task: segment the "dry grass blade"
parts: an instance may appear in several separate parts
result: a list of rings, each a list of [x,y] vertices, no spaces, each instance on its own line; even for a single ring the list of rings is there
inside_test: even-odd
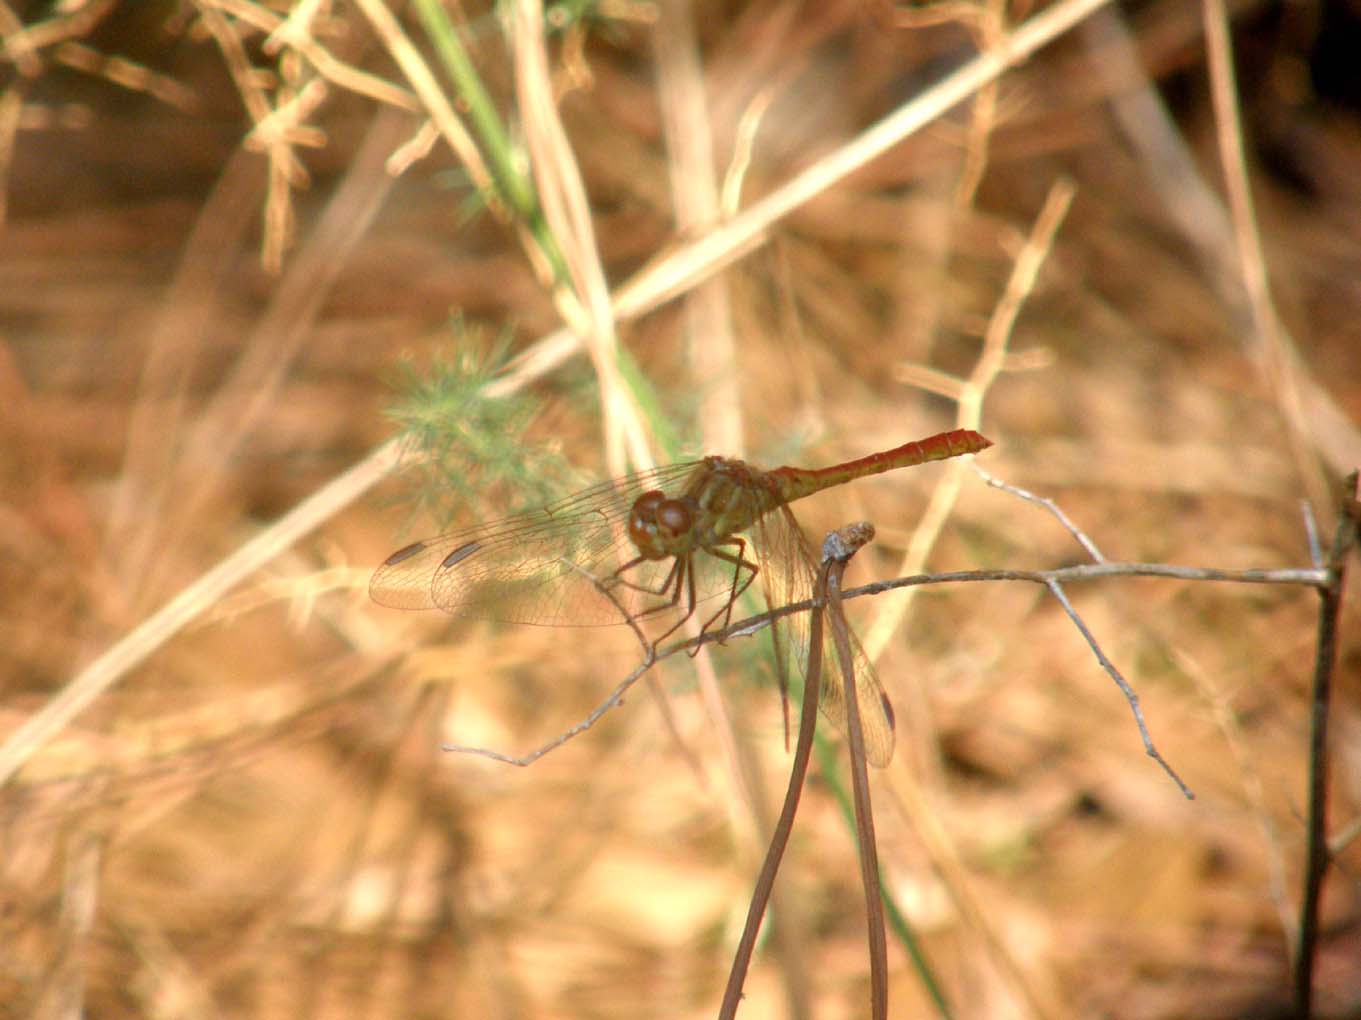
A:
[[[988,323],[983,346],[971,373],[960,389],[956,422],[959,428],[978,429],[982,427],[983,403],[1004,368],[1011,333],[1026,297],[1030,294],[1076,192],[1071,182],[1061,181],[1054,184],[1016,261],[1009,282]],[[916,527],[897,572],[903,575],[922,571],[959,496],[967,463],[962,461],[950,466],[934,491],[929,505]],[[911,607],[911,591],[884,606],[866,637],[866,648],[872,658],[877,658]]]
[[[667,0],[660,4],[656,41],[660,98],[677,232],[681,237],[701,235],[719,221],[723,213],[715,177],[716,163],[712,125],[707,108],[703,71],[695,29],[695,9],[690,0]],[[735,332],[727,280],[720,275],[699,284],[684,298],[688,353],[693,375],[704,394],[700,411],[705,449],[726,449],[740,455],[745,452],[739,383],[740,365],[735,348]]]
[[[569,327],[584,341],[590,353],[600,393],[607,464],[611,474],[621,474],[626,468],[625,450],[633,466],[645,469],[653,465],[641,415],[625,384],[618,362],[618,342],[609,292],[594,233],[591,211],[580,172],[558,115],[549,70],[541,5],[533,0],[517,0],[513,16],[519,104],[538,195],[548,227],[565,260],[572,287],[556,286],[554,296],[559,310]]]

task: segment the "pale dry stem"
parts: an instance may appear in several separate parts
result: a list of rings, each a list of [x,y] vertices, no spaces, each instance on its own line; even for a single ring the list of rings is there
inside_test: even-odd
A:
[[[954,193],[954,203],[957,209],[964,209],[972,205],[987,169],[990,139],[998,120],[999,92],[1000,82],[995,80],[981,88],[970,107],[967,140],[964,150],[964,161]],[[1006,3],[1001,0],[988,0],[987,4],[978,8],[978,16],[966,22],[972,24],[976,43],[981,52],[992,50],[1001,44],[1005,34]]]
[[[622,474],[630,464],[637,469],[649,469],[654,463],[642,414],[619,369],[617,331],[608,286],[596,240],[589,200],[579,167],[558,113],[545,44],[542,6],[534,0],[520,0],[513,7],[514,62],[518,103],[537,194],[547,225],[566,262],[571,285],[569,290],[561,280],[554,290],[555,303],[569,327],[587,346],[599,385],[607,466],[612,475]]]
[[[341,60],[313,36],[312,26],[322,0],[306,0],[295,5],[285,18],[255,5],[242,4],[239,0],[197,0],[200,4],[211,3],[226,8],[253,8],[258,18],[256,23],[268,36],[263,46],[264,52],[273,54],[285,49],[294,51],[306,60],[320,76],[340,88],[408,112],[421,112],[421,104],[411,91]],[[238,15],[244,19],[250,16],[242,9]]]
[[[658,90],[677,235],[694,237],[712,228],[723,215],[716,178],[714,145],[703,71],[694,30],[694,10],[690,0],[662,0],[658,27],[654,35],[657,60]],[[698,413],[705,449],[729,451],[741,456],[745,449],[733,324],[727,279],[716,275],[698,285],[683,299],[685,311],[686,348],[691,371],[689,377],[701,393]]]
[[[168,303],[164,322],[152,333],[154,340],[127,459],[121,476],[109,544],[135,606],[147,590],[159,590],[159,575],[168,556],[197,524],[200,512],[220,487],[224,471],[274,403],[329,291],[380,209],[392,183],[381,167],[399,129],[395,114],[387,111],[375,121],[311,234],[272,293],[270,302],[246,341],[243,354],[191,426],[178,424],[184,408],[184,375],[203,342],[217,279],[204,279],[198,268],[218,263],[195,244],[190,245],[174,290],[182,294],[182,281],[200,281],[205,289],[191,292],[185,306],[190,317],[202,316],[203,332],[187,333],[179,328],[187,314],[177,304]],[[235,209],[222,210],[212,202],[204,211],[204,221],[222,212],[231,231]],[[205,249],[221,239],[212,223],[204,223]]]
[[[22,21],[5,0],[0,0],[0,36],[2,36],[5,56],[13,61],[17,70],[26,77],[35,77],[41,73],[42,65],[32,41],[28,36]]]
[[[197,103],[195,94],[173,78],[153,71],[140,64],[122,57],[105,55],[84,42],[69,40],[54,47],[52,54],[54,61],[95,77],[100,77],[126,91],[144,93],[181,111],[191,111]]]
[[[22,28],[6,38],[5,43],[8,53],[23,55],[18,58],[26,62],[32,54],[45,48],[54,46],[67,39],[80,38],[89,34],[117,4],[118,0],[93,0],[91,2]],[[9,15],[12,24],[17,24],[18,20],[11,11]]]
[[[663,0],[653,37],[657,63],[657,85],[677,235],[697,236],[713,228],[722,216],[707,92],[693,21],[695,12],[689,0]],[[701,394],[698,415],[705,449],[730,451],[740,455],[745,448],[738,382],[739,372],[727,279],[719,274],[701,282],[684,298],[685,341],[690,377]],[[737,795],[727,803],[747,810],[730,812],[737,843],[750,863],[761,853],[764,805],[756,793],[763,785],[751,755],[742,753],[734,722],[707,647],[694,660],[700,694],[716,740],[726,779]],[[700,620],[687,620],[687,632],[692,638],[700,634]]]
[[[504,211],[495,199],[497,192],[490,173],[470,133],[454,109],[438,80],[382,0],[355,0],[356,4],[368,19],[372,27],[413,88],[437,129],[465,169],[478,192],[486,197],[492,213],[504,216]]]
[[[1031,292],[1060,225],[1073,199],[1074,187],[1065,180],[1053,185],[1027,240],[1015,262],[1010,279],[987,327],[982,351],[968,380],[960,386],[956,427],[981,429],[983,399],[1005,366],[1009,337],[1024,301]],[[969,460],[949,461],[920,522],[914,531],[896,573],[909,574],[920,572],[931,552],[957,499]],[[863,641],[871,661],[876,660],[901,625],[911,605],[911,596],[906,593],[904,598],[891,600],[879,613]]]

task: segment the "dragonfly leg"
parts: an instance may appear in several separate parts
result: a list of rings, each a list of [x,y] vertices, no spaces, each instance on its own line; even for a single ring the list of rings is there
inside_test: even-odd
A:
[[[632,582],[623,576],[624,572],[648,561],[641,555],[620,566],[610,579],[633,591],[666,599],[644,609],[637,614],[637,618],[645,618],[670,611],[679,605],[683,589],[687,594],[686,610],[683,615],[652,643],[654,647],[680,627],[693,614],[696,600],[693,575],[690,558],[686,556],[675,556],[671,569],[658,587],[654,588]]]
[[[693,565],[689,557],[676,557],[678,575],[675,590],[669,605],[674,606],[679,602],[682,580],[685,584],[687,595],[685,613],[654,641],[654,648],[682,626],[694,614],[696,599]],[[699,646],[695,646],[687,653],[692,657],[698,654]],[[661,609],[666,607],[655,607]]]
[[[636,592],[666,598],[663,602],[650,606],[637,614],[638,618],[644,618],[672,610],[680,603],[683,590],[685,594],[685,611],[654,642],[654,648],[677,630],[694,614],[697,602],[693,564],[690,556],[677,556],[663,582],[656,588],[633,583],[624,576],[625,572],[648,561],[641,555],[621,565],[609,579]],[[716,623],[720,631],[730,624],[734,604],[752,583],[759,571],[758,566],[745,557],[746,541],[738,536],[706,547],[705,552],[733,565],[732,581],[722,607],[704,622],[699,633],[704,634],[714,629]],[[698,653],[698,645],[689,651],[692,656]],[[736,552],[727,551],[719,546],[734,547]]]
[[[706,551],[712,555],[733,565],[733,577],[729,592],[722,608],[707,620],[701,629],[701,633],[708,632],[721,618],[722,622],[717,629],[723,630],[730,624],[733,608],[737,600],[749,587],[759,572],[758,566],[745,558],[746,541],[739,537],[735,537],[714,545],[736,546],[737,550],[735,554],[713,547],[706,547]],[[748,572],[744,578],[742,574],[744,569]]]

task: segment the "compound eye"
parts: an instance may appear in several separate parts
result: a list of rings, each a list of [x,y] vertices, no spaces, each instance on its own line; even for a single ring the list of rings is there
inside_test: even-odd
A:
[[[692,524],[692,516],[685,504],[677,500],[664,500],[656,509],[656,518],[659,528],[672,537],[679,535],[689,530]]]
[[[636,499],[632,509],[631,518],[633,522],[651,524],[657,522],[658,508],[667,501],[665,494],[660,490],[649,490]]]

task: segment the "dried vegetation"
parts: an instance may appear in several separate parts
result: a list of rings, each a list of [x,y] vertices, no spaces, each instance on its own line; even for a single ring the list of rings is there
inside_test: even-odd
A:
[[[0,1017],[712,1017],[786,759],[775,695],[752,682],[750,642],[734,642],[708,660],[735,722],[731,744],[688,663],[659,672],[674,724],[641,689],[590,733],[524,771],[438,750],[441,740],[527,749],[581,718],[639,658],[630,634],[459,622],[377,609],[363,590],[371,567],[418,531],[386,475],[397,359],[470,366],[504,339],[516,360],[493,399],[517,403],[505,419],[449,397],[463,522],[500,514],[562,461],[602,478],[650,447],[664,460],[705,448],[767,463],[829,463],[965,423],[997,440],[982,467],[1059,503],[1112,558],[1237,568],[1311,565],[1301,498],[1311,498],[1326,542],[1335,517],[1330,488],[1361,456],[1361,132],[1354,4],[1230,2],[1238,92],[1214,97],[1216,4],[1161,0],[1100,8],[1029,60],[846,175],[826,174],[786,213],[696,262],[719,270],[683,301],[625,289],[615,329],[601,302],[653,259],[688,250],[808,168],[862,144],[865,129],[1037,15],[1032,3],[562,3],[537,54],[522,4],[451,11],[477,75],[545,214],[517,220],[513,193],[489,210],[474,187],[502,177],[466,85],[450,78],[417,3],[206,0],[17,4],[0,3],[7,80],[0,107],[0,761]],[[899,710],[899,756],[875,783],[885,876],[957,1017],[1228,1017],[1285,1015],[1300,894],[1315,596],[1307,589],[1110,578],[1068,592],[1108,654],[1137,688],[1158,745],[1198,795],[1189,803],[1143,753],[1127,707],[1054,600],[1033,584],[961,585],[856,601],[851,610]],[[1048,567],[1083,561],[1083,550],[1043,511],[939,465],[856,483],[798,508],[810,533],[863,517],[879,528],[850,581],[929,568]],[[865,1016],[867,974],[853,841],[824,786],[807,796],[781,880],[790,938],[759,952],[741,1017]],[[1333,720],[1333,848],[1316,981],[1319,1016],[1361,1011],[1361,897],[1356,819],[1361,811],[1361,623],[1354,599],[1344,614]],[[246,549],[260,568],[187,599],[184,616],[85,688],[72,679],[213,566]],[[935,1010],[905,951],[890,943],[893,1016]],[[961,483],[933,535],[917,524],[949,482]],[[539,344],[568,321],[590,350]],[[456,155],[460,129],[479,145],[485,167]],[[311,498],[311,515],[285,533],[275,523]],[[1237,116],[1245,157],[1224,171]],[[504,464],[507,421],[525,458]]]

